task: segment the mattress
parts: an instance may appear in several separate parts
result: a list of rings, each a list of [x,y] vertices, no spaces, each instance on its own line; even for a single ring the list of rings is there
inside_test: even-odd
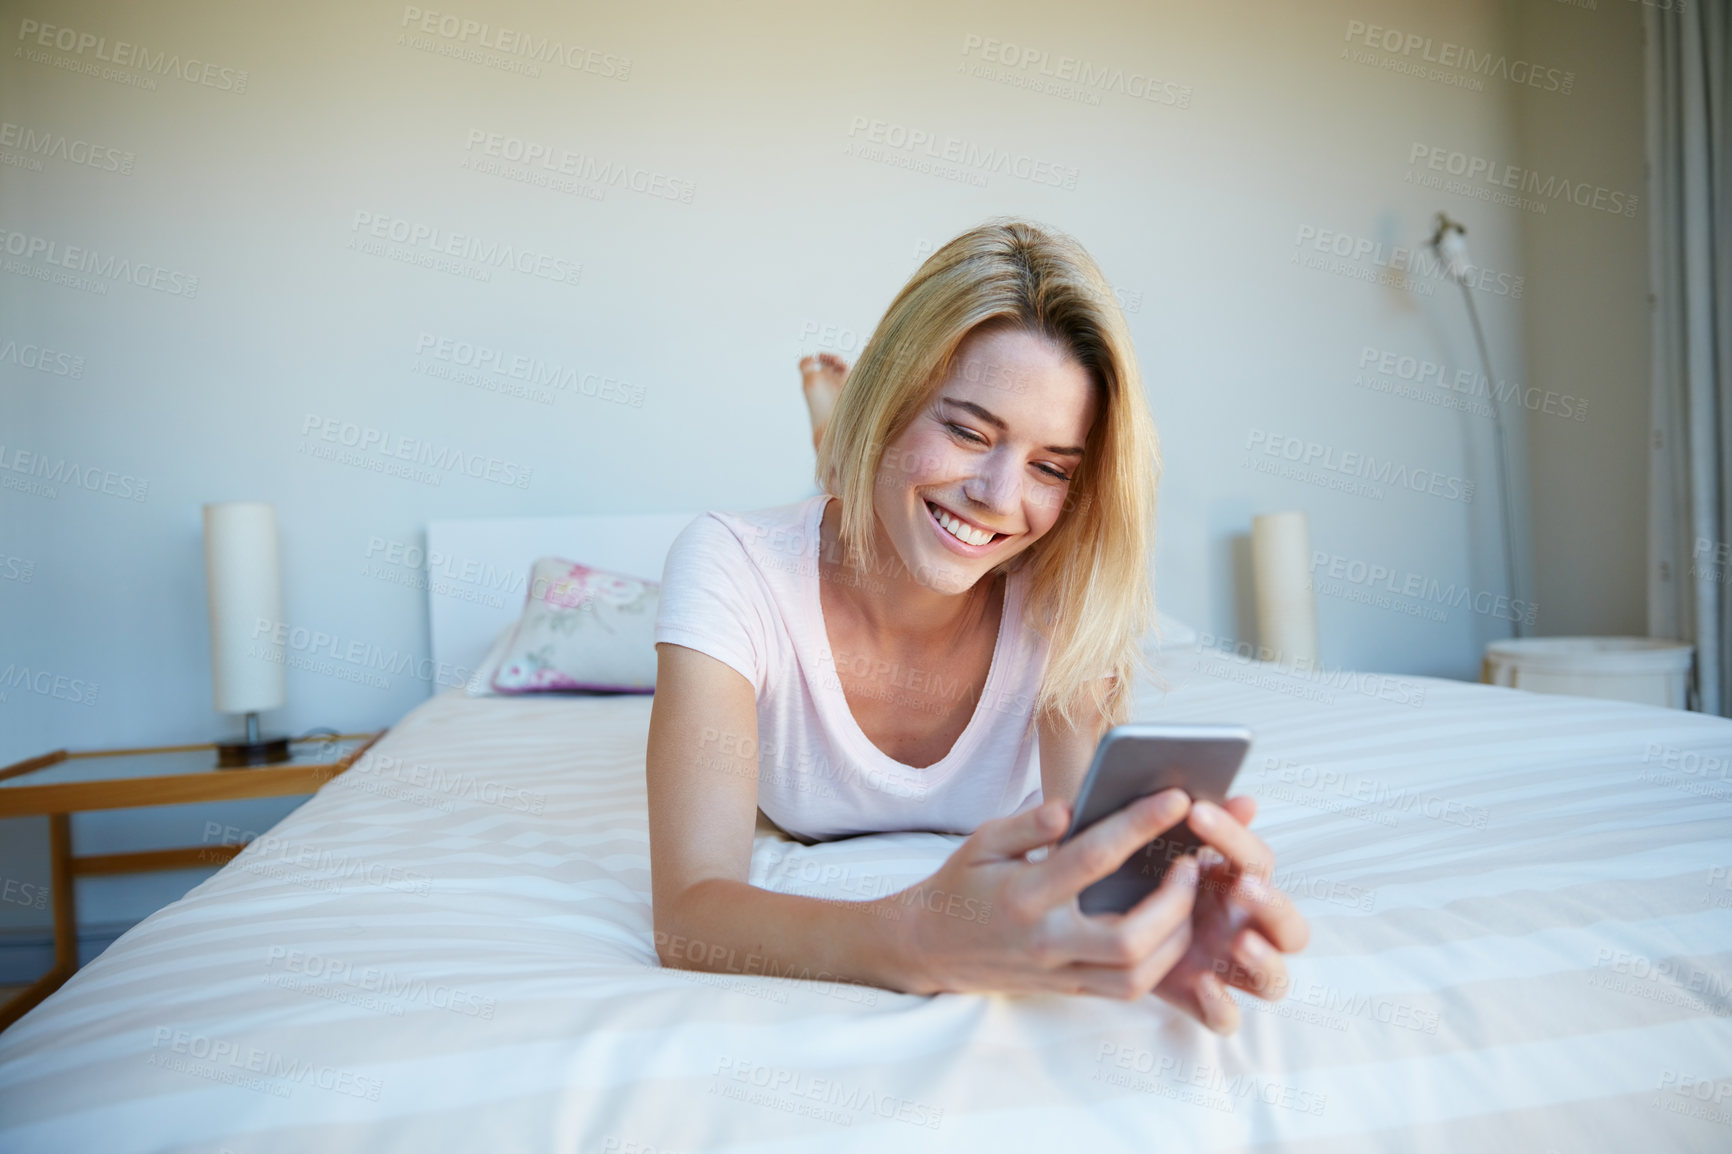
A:
[[[1415,677],[1293,674],[1205,649],[1162,654],[1159,680],[1138,685],[1138,720],[1246,722],[1257,738],[1237,784],[1261,803],[1255,828],[1278,853],[1278,876],[1314,930],[1282,1003],[1245,999],[1241,1031],[1221,1039],[1153,997],[1136,1003],[1070,996],[908,995],[843,982],[661,969],[652,937],[643,757],[651,700],[637,697],[472,698],[446,691],[413,710],[365,757],[188,895],[141,922],[0,1038],[0,1151],[571,1151],[594,1152],[977,1150],[1610,1151],[1732,1149],[1732,722],[1684,712]],[[804,846],[764,832],[753,849],[754,884],[845,901],[873,896],[928,875],[960,839],[909,832]]]

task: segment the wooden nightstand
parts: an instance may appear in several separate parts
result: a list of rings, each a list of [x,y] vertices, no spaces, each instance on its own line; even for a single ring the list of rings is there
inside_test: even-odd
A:
[[[69,816],[74,812],[308,794],[345,770],[384,733],[379,733],[293,739],[290,761],[258,767],[218,768],[215,744],[78,752],[61,750],[0,768],[0,817],[47,816],[50,830],[51,899],[55,960],[51,970],[0,1007],[0,1029],[6,1028],[65,982],[78,969],[74,883],[77,877],[191,868],[225,864],[245,846],[231,843],[126,853],[74,856]]]

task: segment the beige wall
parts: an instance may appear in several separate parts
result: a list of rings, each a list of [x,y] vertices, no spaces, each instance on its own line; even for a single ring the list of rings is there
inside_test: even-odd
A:
[[[1528,420],[1533,584],[1542,634],[1645,634],[1649,404],[1648,212],[1644,152],[1643,6],[1630,0],[1599,0],[1593,9],[1559,3],[1510,5],[1511,40],[1524,49],[1553,51],[1582,62],[1583,79],[1571,104],[1527,100],[1517,104],[1520,156],[1537,173],[1574,182],[1588,207],[1556,202],[1545,215],[1530,215],[1522,231],[1527,266],[1543,270],[1524,305],[1529,382],[1534,388],[1579,396],[1590,401],[1586,420]],[[1610,194],[1596,210],[1591,197],[1599,190],[1638,197],[1635,212],[1619,212]]]

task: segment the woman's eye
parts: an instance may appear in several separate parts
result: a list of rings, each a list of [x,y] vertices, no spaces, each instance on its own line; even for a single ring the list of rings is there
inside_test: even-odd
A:
[[[985,438],[962,426],[946,421],[943,426],[957,436],[972,444],[986,444]],[[1057,482],[1067,482],[1071,480],[1070,475],[1046,465],[1040,465],[1037,469]]]

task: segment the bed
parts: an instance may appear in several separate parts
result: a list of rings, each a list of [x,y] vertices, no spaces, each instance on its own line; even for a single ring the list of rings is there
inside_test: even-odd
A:
[[[949,995],[919,998],[847,983],[660,968],[652,935],[642,754],[652,699],[641,696],[473,697],[447,689],[409,712],[369,754],[188,895],[144,920],[0,1037],[0,1151],[564,1151],[597,1152],[976,1150],[1590,1151],[1729,1150],[1732,1136],[1732,722],[1697,714],[1419,677],[1284,671],[1198,638],[1179,645],[1169,634],[1135,700],[1138,719],[1246,722],[1257,739],[1239,782],[1262,806],[1256,827],[1278,853],[1278,878],[1314,928],[1283,1003],[1244,1002],[1240,1033],[1219,1039],[1157,1000]],[[902,832],[804,847],[765,831],[754,845],[754,883],[850,901],[925,877],[960,839]],[[645,568],[687,517],[431,525],[428,550],[520,570],[541,551]],[[500,621],[485,601],[433,599],[435,658],[472,664]]]

